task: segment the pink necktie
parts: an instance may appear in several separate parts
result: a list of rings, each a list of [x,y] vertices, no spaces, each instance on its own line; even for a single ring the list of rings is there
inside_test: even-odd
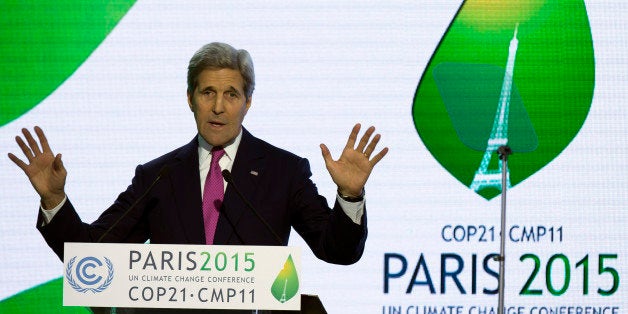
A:
[[[224,196],[224,186],[219,161],[225,152],[223,148],[216,148],[216,147],[211,150],[212,158],[210,168],[205,183],[203,195],[203,214],[205,229],[206,244],[213,244],[215,232],[219,216],[219,210],[222,204]]]

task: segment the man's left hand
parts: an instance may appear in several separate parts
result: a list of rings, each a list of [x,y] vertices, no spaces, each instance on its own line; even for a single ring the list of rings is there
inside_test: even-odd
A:
[[[361,126],[358,122],[353,128],[341,155],[338,160],[333,160],[330,151],[324,143],[320,145],[323,157],[327,168],[334,182],[338,187],[338,191],[341,195],[349,197],[360,197],[370,174],[375,165],[389,152],[387,147],[383,148],[380,152],[373,156],[372,155],[382,135],[376,134],[371,140],[371,137],[375,130],[374,126],[369,127],[361,138],[356,148],[356,142]]]

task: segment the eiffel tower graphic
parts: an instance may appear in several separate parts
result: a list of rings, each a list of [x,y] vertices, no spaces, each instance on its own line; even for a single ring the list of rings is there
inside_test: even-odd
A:
[[[486,149],[479,167],[476,171],[472,182],[470,188],[476,192],[486,188],[498,188],[501,192],[502,186],[502,163],[498,161],[498,169],[489,169],[489,165],[492,157],[500,146],[504,146],[508,144],[508,129],[509,109],[515,61],[518,44],[517,34],[518,26],[517,22],[513,37],[510,42],[508,58],[500,95],[499,101],[493,123],[492,129],[488,140]],[[511,187],[508,167],[506,168],[507,188]]]
[[[288,279],[286,278],[284,282],[283,291],[282,296],[279,301],[282,303],[285,303],[287,301],[286,296],[286,291],[287,283]]]

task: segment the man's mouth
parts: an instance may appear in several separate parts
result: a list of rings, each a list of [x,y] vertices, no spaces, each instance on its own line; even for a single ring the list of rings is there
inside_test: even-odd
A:
[[[213,127],[221,127],[225,125],[224,123],[215,121],[209,121],[209,124]]]

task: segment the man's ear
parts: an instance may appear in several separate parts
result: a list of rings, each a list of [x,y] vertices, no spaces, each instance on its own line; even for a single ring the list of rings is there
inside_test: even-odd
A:
[[[187,100],[189,107],[192,112],[194,112],[193,100],[192,99],[192,95],[188,90],[187,95]]]

